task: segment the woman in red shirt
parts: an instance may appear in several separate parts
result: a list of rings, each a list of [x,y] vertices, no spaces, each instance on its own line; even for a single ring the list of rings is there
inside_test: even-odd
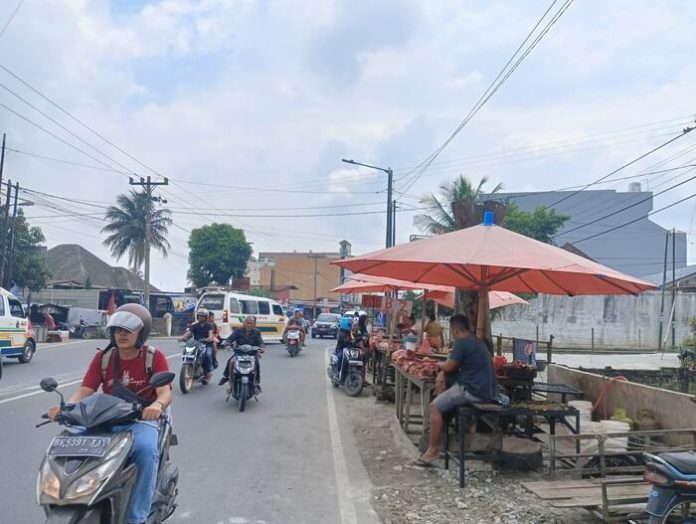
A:
[[[111,316],[107,325],[110,335],[110,343],[106,349],[95,354],[84,377],[80,388],[70,399],[70,403],[76,403],[93,394],[101,387],[104,393],[120,397],[139,392],[148,386],[150,376],[156,373],[169,370],[167,360],[162,352],[144,345],[152,327],[152,318],[147,309],[138,304],[124,304]],[[159,455],[158,442],[159,420],[163,412],[172,402],[171,388],[167,385],[140,394],[150,404],[142,410],[142,420],[130,424],[112,427],[113,432],[131,431],[135,440],[131,458],[137,466],[137,476],[128,509],[128,522],[138,524],[147,522],[156,485]],[[56,406],[48,410],[49,417],[54,420],[61,408]],[[107,358],[106,369],[102,372],[102,360]],[[152,356],[150,370],[149,363],[148,353]]]

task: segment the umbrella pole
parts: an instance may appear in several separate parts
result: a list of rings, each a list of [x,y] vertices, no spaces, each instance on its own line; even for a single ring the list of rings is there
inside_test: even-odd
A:
[[[488,267],[484,266],[481,269],[481,283],[478,294],[478,309],[477,316],[476,335],[478,338],[486,343],[490,350],[492,347],[490,339],[488,326],[489,306],[488,271]]]
[[[420,335],[421,333],[420,340],[421,345],[425,336],[425,318],[427,303],[426,294],[427,294],[426,290],[423,290],[422,301],[421,324]]]

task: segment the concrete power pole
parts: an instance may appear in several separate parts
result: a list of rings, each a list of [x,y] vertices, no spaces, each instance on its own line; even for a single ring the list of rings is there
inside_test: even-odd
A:
[[[149,309],[150,305],[150,248],[152,240],[151,220],[152,216],[153,188],[157,186],[164,186],[168,185],[168,178],[165,177],[163,182],[152,182],[150,175],[146,178],[140,177],[139,183],[130,178],[128,183],[132,186],[140,186],[145,188],[145,192],[147,196],[145,206],[145,238],[144,271],[144,295],[145,307]]]

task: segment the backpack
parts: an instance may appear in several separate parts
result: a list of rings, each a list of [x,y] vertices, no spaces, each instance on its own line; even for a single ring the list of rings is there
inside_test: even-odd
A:
[[[101,374],[102,382],[105,382],[106,372],[108,366],[112,349],[114,347],[108,347],[102,351],[101,360]],[[142,346],[147,350],[145,364],[147,374],[150,379],[153,374],[152,368],[154,357],[155,352],[155,348],[146,345]]]

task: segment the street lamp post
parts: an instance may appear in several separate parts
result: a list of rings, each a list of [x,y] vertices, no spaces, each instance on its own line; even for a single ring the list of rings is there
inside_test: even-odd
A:
[[[384,168],[363,163],[357,162],[351,159],[342,159],[342,162],[365,167],[385,172],[388,176],[387,201],[386,247],[388,248],[394,246],[393,223],[392,195],[393,187],[393,172],[391,168]]]
[[[17,207],[29,207],[34,206],[34,203],[30,201],[25,201],[19,202],[18,192],[19,194],[19,183],[15,184],[13,213],[12,218],[8,252],[7,267],[4,286],[8,290],[12,285],[13,270],[16,232],[17,226]]]

